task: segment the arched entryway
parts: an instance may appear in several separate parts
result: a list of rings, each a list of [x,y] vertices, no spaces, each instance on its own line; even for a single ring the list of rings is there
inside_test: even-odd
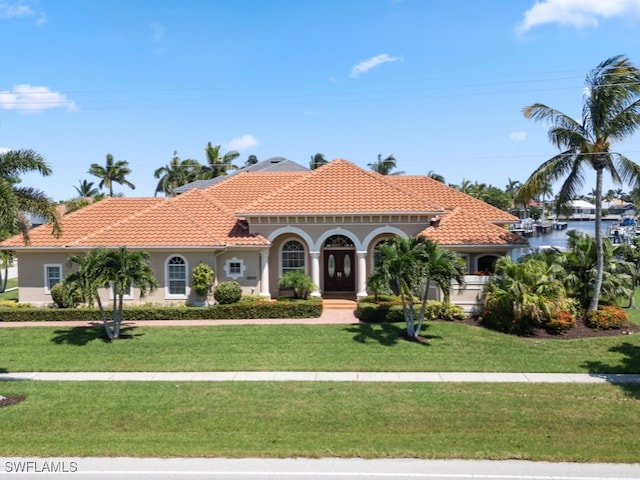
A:
[[[348,237],[344,235],[332,235],[326,239],[323,245],[324,285],[323,291],[328,294],[345,293],[354,293],[356,289],[356,270],[357,266],[356,249],[353,241]]]

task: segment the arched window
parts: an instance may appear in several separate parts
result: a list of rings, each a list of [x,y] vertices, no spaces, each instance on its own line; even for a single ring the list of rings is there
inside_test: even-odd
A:
[[[186,261],[182,256],[175,255],[167,259],[165,271],[167,297],[176,297],[181,298],[187,296],[187,274],[188,266]]]
[[[298,270],[305,271],[305,252],[303,244],[296,240],[289,240],[283,244],[281,255],[281,266],[282,274],[292,270]]]

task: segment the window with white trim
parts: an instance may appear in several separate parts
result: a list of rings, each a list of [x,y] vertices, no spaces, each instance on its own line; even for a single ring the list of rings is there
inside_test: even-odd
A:
[[[226,274],[226,276],[235,280],[243,276],[246,268],[242,259],[238,259],[237,257],[233,257],[233,258],[226,260],[225,266],[223,268]]]
[[[44,264],[44,271],[45,279],[44,277],[45,293],[50,295],[50,289],[56,284],[62,281],[62,264]]]
[[[166,293],[167,297],[185,298],[187,294],[187,276],[188,266],[186,261],[182,256],[174,255],[169,258],[166,263],[165,273],[166,283]]]
[[[303,244],[296,240],[289,240],[283,244],[281,252],[281,272],[283,275],[289,271],[294,270],[298,270],[305,271],[305,250]]]

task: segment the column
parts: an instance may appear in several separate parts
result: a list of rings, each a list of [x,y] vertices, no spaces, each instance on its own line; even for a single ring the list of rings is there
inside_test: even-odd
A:
[[[367,273],[366,257],[367,253],[366,251],[357,251],[358,261],[358,279],[357,292],[357,298],[367,297],[366,283]]]
[[[311,260],[311,276],[313,283],[317,288],[312,292],[311,292],[310,296],[316,298],[321,297],[320,284],[320,252],[310,252]]]
[[[260,286],[261,284],[260,296],[271,298],[269,283],[269,249],[260,250],[260,262],[261,266],[260,275]]]

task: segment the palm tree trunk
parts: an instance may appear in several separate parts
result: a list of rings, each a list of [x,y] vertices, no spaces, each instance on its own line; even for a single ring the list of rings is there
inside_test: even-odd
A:
[[[597,310],[598,306],[600,292],[602,284],[604,265],[604,259],[602,233],[602,194],[603,172],[601,167],[596,170],[596,196],[595,203],[596,207],[595,212],[595,232],[596,254],[596,276],[594,284],[592,297],[587,311],[589,312]]]

